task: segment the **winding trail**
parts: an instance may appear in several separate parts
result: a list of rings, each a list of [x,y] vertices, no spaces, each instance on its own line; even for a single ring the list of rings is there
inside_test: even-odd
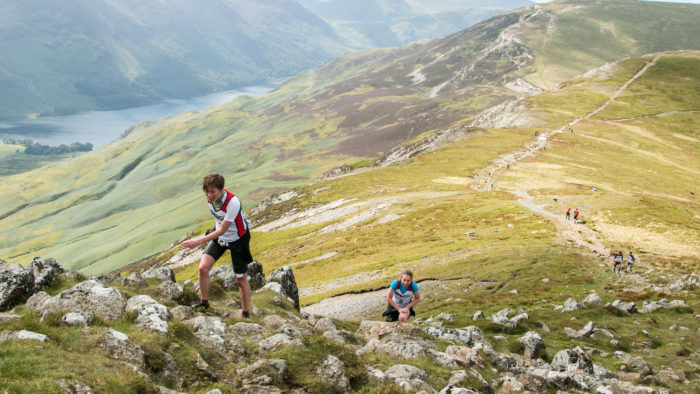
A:
[[[488,165],[475,173],[475,179],[471,186],[475,190],[481,192],[491,190],[493,182],[493,176],[496,171],[500,170],[525,158],[533,156],[538,151],[545,148],[547,140],[556,134],[566,131],[566,129],[578,123],[583,120],[587,120],[605,108],[628,88],[631,84],[645,73],[651,66],[655,65],[657,60],[664,55],[658,55],[643,65],[632,77],[616,90],[614,94],[606,101],[585,116],[576,118],[557,129],[551,129],[540,133],[535,139],[519,150],[499,156]]]
[[[584,116],[575,119],[557,129],[544,131],[520,150],[499,156],[488,165],[478,171],[471,186],[475,190],[481,192],[494,189],[493,177],[496,172],[513,164],[525,158],[535,155],[539,150],[544,149],[549,138],[556,134],[564,131],[583,120],[589,119],[604,109],[625,91],[631,84],[645,73],[649,68],[653,66],[662,55],[657,55],[643,65],[633,76],[617,89],[611,97],[595,109]],[[597,233],[584,224],[566,220],[562,215],[555,214],[545,209],[545,205],[537,205],[532,197],[524,189],[511,192],[519,197],[518,202],[533,212],[540,215],[551,219],[557,228],[558,232],[565,240],[578,246],[587,248],[595,254],[601,257],[607,257],[610,253]]]
[[[603,258],[610,255],[610,250],[605,247],[603,242],[598,233],[582,223],[576,223],[573,219],[569,220],[565,219],[564,215],[553,213],[545,208],[546,205],[540,205],[535,202],[532,196],[529,195],[527,191],[521,190],[512,191],[512,193],[519,197],[518,202],[532,212],[550,219],[555,225],[559,234],[563,237],[565,241],[580,247],[588,248],[592,252],[598,256]]]
[[[576,118],[557,129],[544,131],[521,149],[500,156],[476,173],[474,181],[471,185],[472,189],[481,192],[491,190],[493,186],[492,181],[495,172],[528,157],[535,155],[538,151],[545,148],[548,139],[554,135],[565,131],[582,120],[589,119],[604,109],[619,96],[636,80],[655,64],[662,55],[658,55],[646,63],[607,100],[594,110],[582,117]],[[384,289],[358,294],[349,294],[332,297],[323,300],[318,303],[304,307],[303,311],[314,314],[344,320],[358,320],[379,314],[385,306]],[[545,208],[547,204],[539,205],[526,190],[518,190],[510,192],[519,197],[518,202],[526,208],[535,213],[551,220],[565,241],[580,247],[587,248],[593,253],[600,257],[607,258],[610,254],[610,250],[606,248],[598,233],[584,224],[565,219],[563,215],[553,213]],[[428,287],[440,285],[440,281],[427,281],[424,285]]]

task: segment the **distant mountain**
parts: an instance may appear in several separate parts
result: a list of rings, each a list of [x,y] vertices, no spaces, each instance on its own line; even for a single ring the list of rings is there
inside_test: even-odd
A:
[[[499,0],[495,1],[475,0],[457,0],[439,1],[417,0],[360,0],[356,1],[336,0],[297,0],[303,5],[331,24],[341,36],[347,40],[348,44],[360,48],[397,46],[424,39],[435,38],[459,31],[479,21],[501,12],[533,4],[530,0]]]
[[[32,114],[61,114],[90,109],[107,109],[136,106],[169,98],[179,98],[285,78],[317,66],[346,51],[329,25],[292,0],[223,0],[201,1],[177,0],[168,1],[142,0],[8,0],[3,2],[0,22],[0,119],[18,118]]]
[[[350,168],[370,164],[397,146],[420,141],[454,127],[462,128],[496,106],[542,89],[549,91],[591,69],[622,58],[669,50],[698,49],[700,6],[630,1],[567,1],[527,7],[495,16],[457,33],[436,40],[404,46],[350,53],[290,80],[274,91],[256,98],[247,97],[200,112],[189,112],[136,126],[126,137],[70,161],[0,179],[0,258],[26,263],[35,255],[53,256],[71,267],[90,274],[113,270],[167,247],[195,225],[209,220],[199,184],[202,175],[211,170],[222,172],[248,209],[272,192],[308,183],[334,167],[349,163]],[[556,108],[559,92],[547,96]],[[351,178],[371,184],[371,179]]]

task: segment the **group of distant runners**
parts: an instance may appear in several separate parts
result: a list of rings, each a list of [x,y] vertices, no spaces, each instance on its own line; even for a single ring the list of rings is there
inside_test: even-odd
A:
[[[579,214],[580,214],[579,210],[576,208],[573,212],[573,219],[575,223],[578,223]],[[565,215],[566,219],[567,220],[571,220],[571,208],[567,208]]]
[[[612,269],[613,273],[620,274],[623,269],[624,254],[621,250],[619,253],[615,253],[612,255],[614,264]],[[634,264],[636,260],[636,258],[630,250],[627,257],[626,273],[631,273]],[[573,212],[573,219],[575,223],[578,223],[580,212],[576,207]],[[565,215],[566,220],[571,220],[572,208],[567,208]]]
[[[195,311],[205,313],[209,311],[210,305],[208,297],[211,285],[209,273],[215,262],[228,250],[231,254],[233,269],[239,289],[242,310],[241,317],[250,318],[251,291],[247,276],[248,263],[254,262],[250,250],[250,234],[247,221],[243,215],[240,200],[232,193],[224,188],[225,180],[223,176],[216,173],[206,175],[203,179],[202,187],[207,200],[209,209],[215,221],[215,228],[204,235],[186,240],[181,245],[183,249],[189,250],[207,243],[200,261],[198,275],[201,298],[200,302],[192,306]],[[388,305],[386,310],[383,314],[387,321],[397,321],[406,322],[410,316],[416,316],[413,308],[421,299],[418,283],[413,282],[413,274],[411,270],[405,269],[400,272],[399,277],[390,284],[386,298]]]
[[[623,268],[622,265],[623,265],[624,255],[622,251],[617,252],[612,255],[613,259],[613,267],[612,271],[615,275],[615,273],[620,274]],[[626,271],[629,275],[632,271],[633,266],[636,260],[636,258],[630,250],[627,257]]]

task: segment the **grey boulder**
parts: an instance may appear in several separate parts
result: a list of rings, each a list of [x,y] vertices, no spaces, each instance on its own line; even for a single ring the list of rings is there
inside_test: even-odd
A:
[[[593,374],[594,372],[592,362],[584,351],[581,348],[577,347],[574,349],[567,349],[559,351],[552,360],[551,364],[552,370],[559,371],[576,371],[581,370],[588,374]]]
[[[92,279],[80,283],[69,289],[65,290],[53,297],[48,296],[45,292],[40,292],[34,295],[31,299],[27,301],[27,307],[42,313],[53,312],[81,312],[90,313],[107,321],[113,321],[122,317],[125,311],[126,303],[118,289],[106,287],[101,283]]]
[[[299,298],[298,289],[292,269],[288,266],[284,266],[274,271],[268,276],[266,285],[261,289],[266,289],[271,282],[278,283],[279,285],[279,292],[276,286],[273,290],[290,299],[294,303],[294,307],[299,311]]]
[[[170,313],[166,307],[147,295],[137,295],[129,299],[127,303],[126,310],[128,312],[133,312],[137,314],[136,319],[136,325],[162,334],[166,334],[169,326],[168,321],[170,318]]]
[[[34,292],[34,278],[31,270],[27,270],[18,264],[14,263],[3,263],[0,266],[0,311],[8,310],[17,305],[26,301]]]
[[[28,268],[32,273],[34,277],[34,281],[35,291],[41,290],[45,286],[50,285],[60,275],[64,274],[68,271],[58,263],[57,263],[55,259],[49,258],[42,260],[38,257],[33,259]]]
[[[324,359],[321,364],[317,369],[316,372],[320,377],[321,380],[330,384],[336,392],[349,393],[352,391],[349,379],[345,376],[346,370],[346,366],[341,360],[334,356],[329,354]]]
[[[162,281],[166,281],[175,282],[175,276],[172,268],[168,267],[161,267],[157,268],[150,269],[142,273],[141,276],[145,279],[157,279]]]
[[[18,331],[4,331],[0,333],[0,343],[13,340],[28,340],[41,342],[45,342],[48,338],[46,335],[24,330]]]
[[[533,331],[529,331],[523,336],[517,340],[524,345],[524,356],[531,359],[535,358],[545,349],[545,345],[541,337],[538,333]]]

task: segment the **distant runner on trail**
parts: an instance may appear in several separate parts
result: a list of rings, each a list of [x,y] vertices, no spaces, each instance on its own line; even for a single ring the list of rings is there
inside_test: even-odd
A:
[[[406,322],[410,316],[416,316],[412,307],[416,305],[420,300],[420,294],[418,285],[413,280],[413,271],[406,269],[401,271],[399,279],[392,282],[386,297],[388,304],[387,310],[383,314],[386,318],[387,322],[399,321]]]
[[[630,274],[631,274],[634,263],[636,260],[635,256],[633,255],[632,251],[629,251],[627,262],[627,273]]]
[[[578,209],[575,209],[574,214],[574,222],[577,223],[578,221],[579,212]]]
[[[617,269],[617,274],[620,274],[622,261],[623,259],[623,251],[618,251],[620,252],[613,255],[614,259],[613,273],[615,273],[616,267]]]
[[[194,238],[184,241],[181,245],[183,249],[192,249],[204,243],[208,242],[200,261],[199,270],[199,278],[201,301],[192,307],[199,312],[207,312],[209,305],[208,297],[210,288],[210,281],[209,272],[216,261],[223,255],[226,250],[230,250],[234,272],[239,289],[242,308],[242,316],[248,319],[251,291],[247,277],[247,267],[253,260],[249,247],[250,235],[247,223],[243,216],[240,201],[235,195],[224,188],[225,180],[223,176],[216,173],[206,175],[203,179],[203,190],[206,196],[210,211],[215,221],[215,230],[205,236]]]
[[[566,220],[570,220],[571,216],[571,208],[569,208],[571,207],[567,208],[565,215],[566,216]]]

